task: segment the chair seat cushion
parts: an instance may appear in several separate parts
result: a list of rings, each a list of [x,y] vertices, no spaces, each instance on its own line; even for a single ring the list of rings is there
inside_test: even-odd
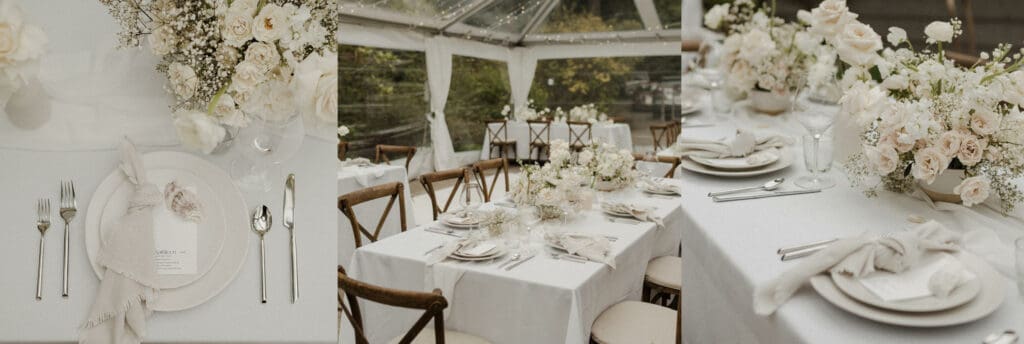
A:
[[[513,145],[517,143],[516,140],[496,140],[489,142],[493,145]]]
[[[682,272],[682,258],[674,256],[662,256],[654,259],[649,262],[645,275],[646,280],[656,285],[677,290],[681,290]]]
[[[468,334],[449,330],[445,330],[445,343],[450,344],[490,344],[490,342],[482,338]],[[433,329],[429,328],[424,328],[414,339],[411,343],[414,344],[435,344],[435,337]],[[389,342],[391,344],[395,344],[399,343],[402,337],[400,336]]]
[[[600,344],[638,343],[667,344],[674,344],[676,331],[676,311],[665,307],[636,301],[624,301],[613,306],[603,312],[595,321],[592,327],[592,339]]]

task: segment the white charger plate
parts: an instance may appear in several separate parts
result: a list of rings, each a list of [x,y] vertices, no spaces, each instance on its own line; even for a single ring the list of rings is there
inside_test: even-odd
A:
[[[713,168],[724,170],[747,170],[760,168],[776,162],[781,158],[781,150],[780,153],[760,162],[752,164],[748,162],[748,157],[720,158],[712,158],[690,157],[691,160],[700,164]]]
[[[507,251],[504,246],[495,243],[495,247],[486,254],[479,256],[473,256],[465,255],[454,252],[448,258],[459,260],[466,261],[479,261],[495,259],[505,255]]]
[[[453,217],[458,217],[455,215],[445,213],[447,214],[442,214],[439,218],[441,223],[447,226],[458,229],[469,229],[478,227],[480,224],[480,222],[472,223],[463,223],[451,221]]]
[[[977,275],[981,283],[982,289],[978,296],[961,306],[936,312],[900,312],[875,307],[858,301],[845,294],[838,288],[829,275],[822,274],[811,278],[811,285],[823,298],[834,305],[855,315],[878,322],[900,326],[929,328],[950,326],[968,323],[982,318],[990,314],[1000,307],[1004,300],[1008,281],[986,262],[970,253],[962,252],[956,255]]]
[[[147,169],[165,166],[191,171],[213,189],[224,211],[226,223],[224,240],[219,257],[207,273],[192,283],[178,288],[161,290],[161,297],[149,305],[154,311],[175,311],[187,309],[200,305],[218,294],[232,282],[240,270],[247,254],[249,235],[248,216],[244,199],[229,176],[222,170],[200,158],[182,152],[151,152],[141,156]],[[102,269],[95,269],[95,261],[100,245],[100,225],[103,209],[124,177],[119,169],[115,169],[111,174],[106,177],[93,194],[86,215],[85,239],[87,254],[98,276],[102,278]]]
[[[742,178],[762,175],[775,172],[789,167],[794,161],[793,152],[788,148],[782,148],[780,151],[780,156],[778,160],[761,168],[742,170],[721,170],[712,168],[701,164],[687,158],[681,159],[680,167],[686,170],[697,173],[715,176],[731,178]]]
[[[880,298],[868,289],[854,277],[839,273],[832,273],[831,277],[836,286],[848,296],[861,302],[877,307],[890,310],[904,312],[931,312],[945,310],[965,304],[976,297],[981,292],[981,285],[980,278],[975,278],[956,288],[946,298],[939,298],[934,296],[898,301],[886,301]],[[964,263],[964,267],[968,270],[974,272],[973,268]]]

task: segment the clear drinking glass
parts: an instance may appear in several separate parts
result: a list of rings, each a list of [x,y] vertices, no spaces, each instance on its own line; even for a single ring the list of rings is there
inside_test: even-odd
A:
[[[1017,284],[1019,292],[1022,298],[1024,298],[1024,236],[1015,240],[1015,252],[1017,276]]]
[[[257,115],[249,126],[240,130],[236,139],[236,144],[241,151],[242,158],[233,160],[231,164],[231,174],[236,183],[244,188],[269,191],[271,186],[283,178],[281,171],[281,165],[293,156],[301,146],[305,132],[301,117],[296,114],[279,118],[267,118]]]
[[[465,183],[462,191],[460,191],[459,199],[459,203],[464,211],[473,212],[477,210],[484,202],[484,197],[482,189],[478,183],[472,180],[471,182]]]
[[[826,189],[835,186],[835,181],[831,178],[818,172],[818,162],[822,160],[819,156],[821,152],[822,141],[826,132],[832,125],[836,116],[839,112],[838,97],[834,92],[823,92],[823,90],[838,89],[837,80],[832,79],[825,84],[809,85],[797,82],[790,90],[792,113],[808,131],[811,139],[809,144],[805,144],[805,156],[808,156],[806,150],[810,149],[808,161],[815,162],[814,166],[807,165],[812,174],[796,178],[795,184],[806,189]]]
[[[802,138],[803,149],[805,165],[808,171],[815,175],[825,174],[829,172],[832,166],[833,152],[834,149],[832,137],[824,135],[817,140],[817,154],[814,154],[815,150],[815,138],[811,135],[804,135]]]
[[[716,117],[725,115],[731,112],[731,104],[724,91],[723,84],[725,77],[722,64],[722,55],[723,53],[720,42],[713,40],[706,40],[701,43],[696,61],[696,70],[701,77],[706,81],[711,95],[712,106]]]

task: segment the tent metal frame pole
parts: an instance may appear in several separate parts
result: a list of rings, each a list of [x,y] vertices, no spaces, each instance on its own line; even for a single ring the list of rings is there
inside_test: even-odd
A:
[[[465,11],[443,25],[438,29],[441,34],[445,34],[447,29],[453,25],[462,21],[477,13],[491,4],[497,0],[479,0],[471,7]]]
[[[526,36],[538,27],[542,23],[546,21],[548,16],[552,13],[554,9],[560,2],[560,0],[550,0],[538,15],[534,16],[524,29],[516,40],[514,45],[521,45]]]

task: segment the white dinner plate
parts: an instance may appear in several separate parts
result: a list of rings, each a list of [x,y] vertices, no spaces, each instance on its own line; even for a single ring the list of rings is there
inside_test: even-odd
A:
[[[962,305],[975,298],[981,292],[981,283],[979,278],[975,278],[956,288],[945,299],[932,296],[900,301],[885,301],[866,288],[858,279],[849,275],[833,272],[831,277],[836,286],[848,296],[858,301],[880,308],[902,312],[933,312],[948,309]],[[973,267],[969,266],[965,263],[965,268],[970,271],[974,271]]]
[[[490,260],[498,258],[504,255],[507,251],[504,246],[496,244],[495,248],[492,249],[483,255],[477,256],[473,256],[461,254],[457,252],[453,252],[448,258],[459,260],[466,261],[477,261]]]
[[[968,323],[982,318],[990,314],[1000,307],[1005,297],[1007,280],[987,263],[970,253],[962,252],[956,255],[966,266],[970,267],[980,280],[982,288],[978,296],[961,306],[934,312],[902,312],[883,309],[859,302],[845,294],[838,288],[829,275],[823,274],[812,277],[810,281],[813,288],[825,299],[834,305],[855,315],[871,320],[888,324],[911,327],[944,327]]]
[[[479,221],[470,223],[462,221],[462,219],[469,219],[466,217],[461,217],[454,214],[447,213],[440,216],[440,222],[445,225],[453,228],[460,229],[469,229],[478,227],[480,223]]]
[[[196,274],[183,275],[156,275],[156,287],[161,290],[176,288],[192,283],[207,273],[217,260],[222,250],[227,224],[223,208],[213,189],[206,183],[192,173],[187,171],[158,164],[151,167],[147,166],[147,178],[162,191],[164,186],[171,181],[177,181],[182,187],[194,187],[202,209],[202,218],[196,228],[197,242]],[[108,195],[106,205],[101,209],[99,226],[101,242],[109,233],[127,211],[128,203],[135,185],[122,177],[118,185],[112,193]],[[99,275],[104,269],[92,258],[93,269]],[[158,211],[167,212],[163,209],[155,209],[154,214]],[[162,203],[156,207],[166,208]]]
[[[749,157],[717,158],[689,157],[692,160],[700,164],[713,168],[723,170],[748,170],[761,168],[776,162],[780,159],[781,151],[777,154],[761,153],[764,154],[770,154],[756,163],[749,163]]]
[[[778,160],[761,168],[734,171],[730,170],[720,170],[705,166],[687,158],[681,159],[680,167],[689,171],[697,173],[715,176],[733,178],[742,178],[762,175],[775,172],[787,168],[795,161],[791,149],[784,148],[780,150],[780,156]]]
[[[679,196],[679,193],[670,190],[654,188],[649,185],[644,185],[641,189],[642,191],[653,194],[664,195],[675,196]]]
[[[147,169],[174,168],[189,171],[208,185],[217,197],[216,203],[221,205],[226,223],[224,230],[224,239],[220,254],[208,272],[192,283],[176,288],[161,290],[161,297],[149,305],[155,311],[174,311],[192,308],[205,302],[219,293],[231,283],[240,270],[247,254],[249,235],[248,216],[244,199],[227,174],[222,170],[204,160],[189,154],[178,152],[151,152],[141,156]],[[86,215],[85,240],[87,253],[97,275],[102,279],[103,271],[94,264],[100,247],[100,231],[103,209],[125,178],[119,169],[115,170],[105,178],[93,194]]]

